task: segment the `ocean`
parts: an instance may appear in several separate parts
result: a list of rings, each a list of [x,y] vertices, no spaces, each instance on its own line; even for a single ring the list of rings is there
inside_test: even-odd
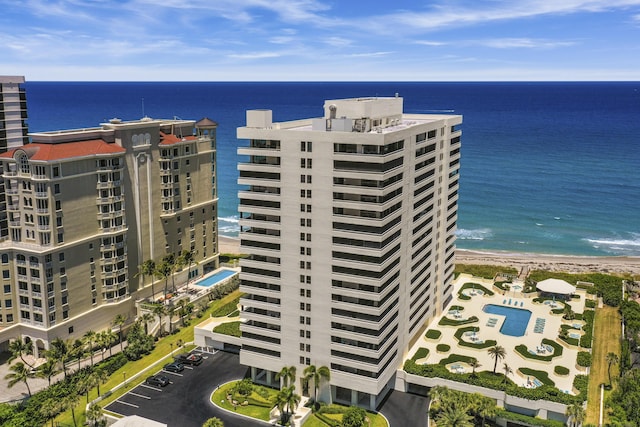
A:
[[[446,112],[463,115],[462,155],[459,198],[458,247],[471,250],[546,253],[550,254],[640,256],[640,82],[472,83],[364,82],[229,83],[208,82],[26,82],[30,132],[95,126],[113,117],[131,121],[142,117],[196,119],[207,117],[218,122],[218,169],[220,234],[236,238],[238,231],[237,186],[237,147],[246,143],[235,138],[236,128],[245,124],[246,109],[267,108],[273,110],[274,122],[322,116],[324,99],[370,96],[403,96],[406,113]]]

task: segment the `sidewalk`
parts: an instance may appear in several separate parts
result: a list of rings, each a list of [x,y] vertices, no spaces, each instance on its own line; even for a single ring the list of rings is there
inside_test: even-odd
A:
[[[11,388],[8,388],[8,381],[4,377],[10,373],[10,364],[6,361],[10,354],[5,352],[0,355],[0,403],[4,403],[18,401],[28,397],[28,393],[27,388],[23,382],[18,383]],[[48,380],[36,377],[32,379],[28,379],[29,388],[33,394],[48,387]],[[67,375],[78,370],[78,361],[67,363]],[[103,356],[101,351],[94,352],[93,360],[95,364],[101,361]],[[80,368],[91,365],[91,357],[81,360],[80,364]],[[62,372],[50,379],[52,384],[64,378],[64,373]],[[119,343],[112,347],[112,354],[114,355],[121,352]],[[104,359],[109,358],[109,350],[104,351]],[[39,359],[38,363],[42,363],[45,359]],[[126,347],[126,341],[123,341],[123,348]],[[32,361],[33,357],[29,360],[26,356],[24,360]],[[21,361],[20,357],[12,362]]]

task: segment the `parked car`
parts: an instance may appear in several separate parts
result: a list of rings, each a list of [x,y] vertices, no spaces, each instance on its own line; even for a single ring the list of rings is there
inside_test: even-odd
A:
[[[182,364],[195,365],[200,365],[203,361],[203,360],[202,356],[198,354],[193,354],[185,353],[179,355],[175,357],[175,361]]]
[[[154,375],[156,376],[151,376],[147,378],[146,383],[150,385],[163,387],[169,384],[170,382],[169,378],[165,376],[159,375]]]
[[[167,371],[176,373],[184,370],[184,365],[181,363],[177,362],[173,362],[165,365],[164,365],[163,369]]]

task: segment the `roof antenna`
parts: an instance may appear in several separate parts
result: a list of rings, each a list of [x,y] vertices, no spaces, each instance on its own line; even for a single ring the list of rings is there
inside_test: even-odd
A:
[[[141,99],[142,111],[142,118],[146,117],[145,116],[144,99],[144,98]]]

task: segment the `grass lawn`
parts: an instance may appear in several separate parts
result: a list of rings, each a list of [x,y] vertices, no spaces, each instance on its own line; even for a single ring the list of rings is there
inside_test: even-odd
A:
[[[599,415],[600,393],[600,384],[608,384],[609,381],[607,372],[608,366],[606,359],[607,353],[613,352],[620,356],[620,349],[621,329],[620,324],[621,320],[618,308],[614,307],[604,306],[605,307],[596,309],[594,325],[592,356],[592,364],[589,376],[588,405],[587,406],[585,424],[591,424],[598,425]],[[616,365],[611,366],[611,375],[613,380],[618,377],[618,369]],[[608,420],[605,411],[604,422],[606,424]],[[610,392],[605,391],[605,399]]]
[[[160,370],[164,364],[174,359],[168,355],[173,349],[175,354],[191,350],[195,346],[187,346],[178,351],[177,341],[190,342],[194,341],[194,326],[201,321],[195,318],[190,325],[180,329],[178,333],[161,338],[156,342],[154,350],[148,355],[136,361],[131,361],[111,375],[108,380],[100,389],[103,394],[122,382],[126,375],[128,387],[119,389],[98,404],[103,408],[121,396],[135,385],[145,380],[147,375],[142,375],[129,383],[129,379],[139,372],[159,361],[163,361],[148,372],[149,375]],[[201,319],[207,318],[215,310],[238,297],[241,292],[237,290],[219,300],[212,302]],[[85,414],[86,399],[84,395],[75,409],[77,424],[82,425],[86,421]],[[73,426],[72,411],[68,410],[59,415],[55,420],[62,426]],[[97,397],[97,388],[93,388],[89,394],[90,401]]]
[[[237,384],[237,382],[232,382],[222,386],[213,393],[211,400],[215,405],[230,411],[234,411],[240,414],[265,421],[269,421],[270,417],[270,412],[273,406],[266,407],[254,405],[249,405],[245,406],[237,405],[235,409],[231,403],[226,400],[227,392]],[[265,387],[260,388],[267,390],[269,394],[268,399],[274,402],[278,391],[274,389],[270,389]]]

